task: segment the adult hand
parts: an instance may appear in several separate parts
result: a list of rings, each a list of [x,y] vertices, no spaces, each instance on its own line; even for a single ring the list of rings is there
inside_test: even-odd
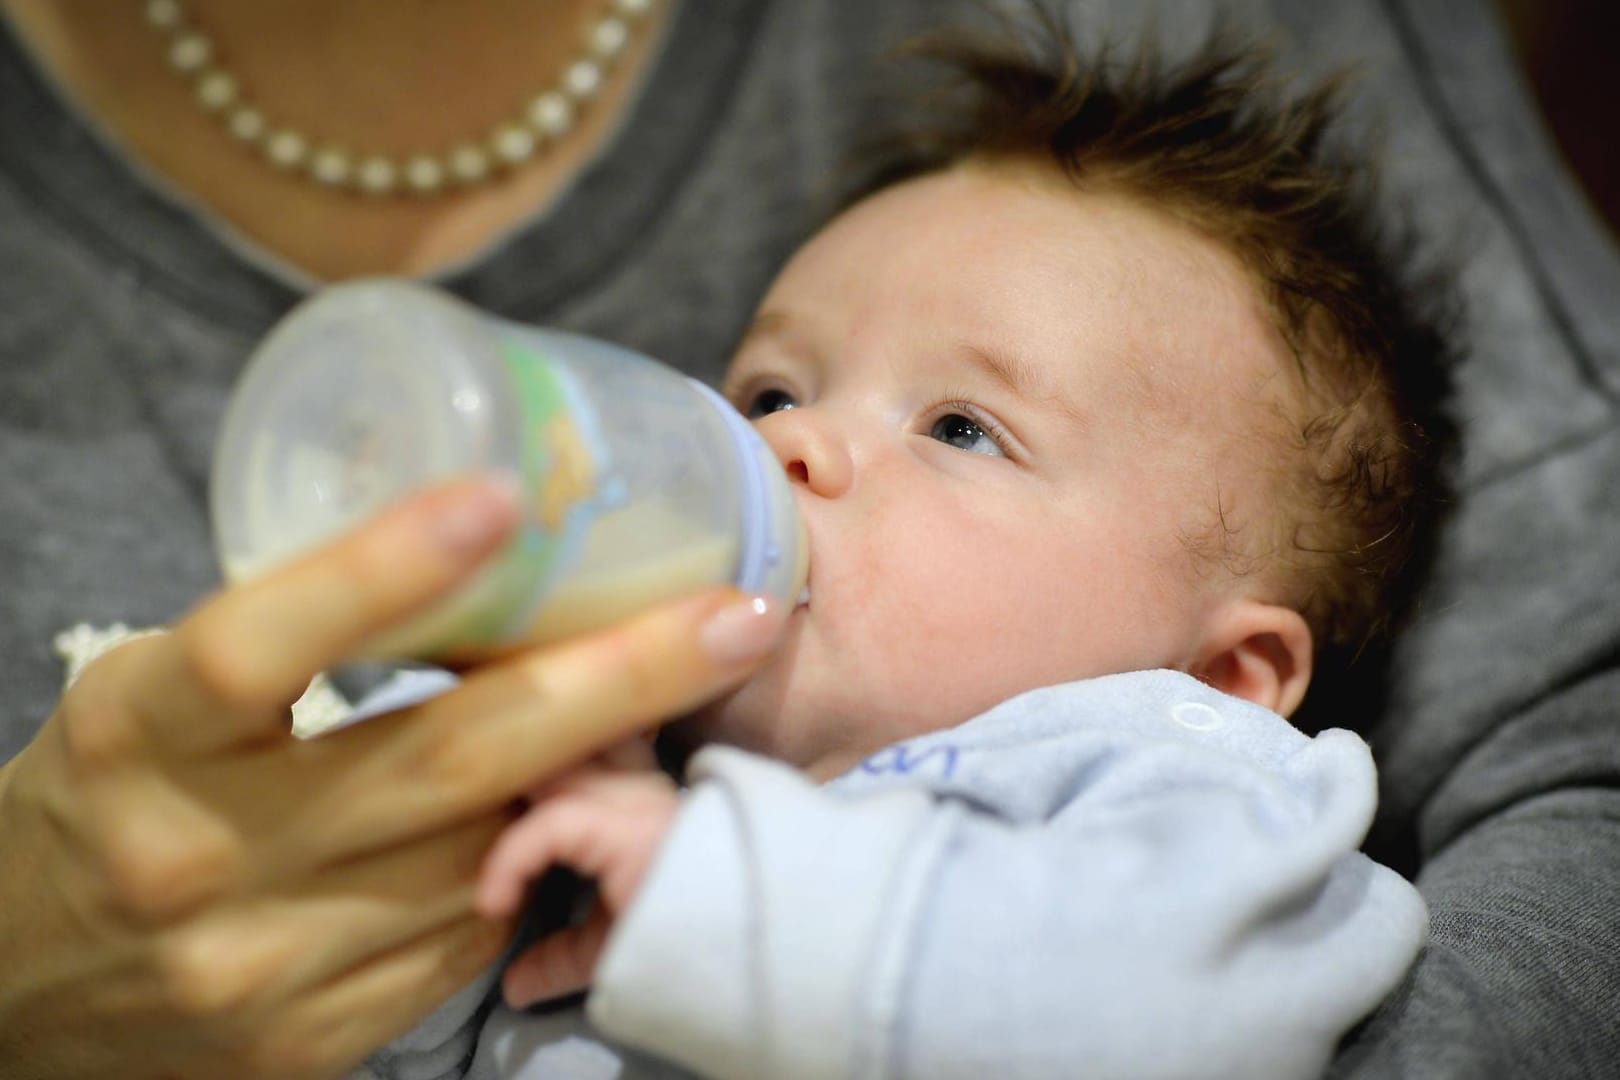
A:
[[[552,866],[564,866],[596,882],[597,898],[591,914],[580,924],[554,932],[522,952],[502,973],[502,990],[508,1004],[517,1008],[587,988],[615,920],[631,903],[678,811],[679,797],[672,781],[648,763],[628,767],[614,762],[592,763],[570,772],[531,794],[532,807],[500,837],[485,862],[477,892],[477,908],[491,918],[507,918],[517,914],[528,883]]]
[[[770,644],[779,619],[733,592],[719,589],[646,613],[606,632],[481,668],[449,694],[309,742],[294,740],[288,732],[288,707],[312,677],[463,581],[506,537],[517,515],[511,497],[494,484],[464,481],[412,499],[309,558],[209,599],[172,631],[118,647],[85,670],[30,746],[0,772],[0,1054],[8,1079],[340,1077],[375,1047],[414,1023],[496,957],[510,928],[473,913],[473,887],[481,859],[510,814],[509,801],[548,775],[741,679]]]

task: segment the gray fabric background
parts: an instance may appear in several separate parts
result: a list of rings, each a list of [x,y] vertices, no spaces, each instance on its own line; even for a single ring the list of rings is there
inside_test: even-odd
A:
[[[1373,729],[1386,791],[1375,854],[1416,874],[1434,915],[1434,940],[1404,987],[1340,1055],[1338,1076],[1620,1076],[1620,790],[1619,738],[1620,660],[1620,259],[1555,158],[1484,0],[1251,0],[1237,5],[1245,19],[1273,27],[1303,69],[1358,58],[1365,70],[1355,121],[1380,117],[1389,134],[1391,184],[1439,240],[1466,253],[1472,351],[1460,375],[1460,409],[1468,425],[1463,495],[1423,616],[1400,652],[1390,705]],[[171,620],[217,580],[208,552],[204,491],[209,450],[223,398],[251,343],[296,297],[296,290],[243,261],[182,207],[143,185],[69,118],[0,35],[0,604],[0,758],[20,749],[51,706],[60,675],[50,636],[77,621],[151,623]],[[863,76],[874,56],[910,28],[960,8],[956,0],[688,0],[637,114],[614,145],[551,212],[448,285],[498,313],[618,339],[703,375],[714,375],[765,278],[811,221],[819,185],[864,117]],[[1192,37],[1210,6],[1189,1],[1160,4],[1166,34]],[[1131,16],[1137,4],[1077,2],[1106,16]]]

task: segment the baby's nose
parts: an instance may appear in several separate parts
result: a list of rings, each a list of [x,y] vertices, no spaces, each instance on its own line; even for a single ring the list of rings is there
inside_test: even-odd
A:
[[[836,498],[849,489],[853,479],[853,464],[848,448],[835,427],[818,407],[806,406],[772,413],[757,422],[757,428],[772,450],[792,483],[824,498]]]

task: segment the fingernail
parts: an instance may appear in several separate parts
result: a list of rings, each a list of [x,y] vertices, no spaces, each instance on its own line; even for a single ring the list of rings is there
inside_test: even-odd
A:
[[[462,486],[444,503],[434,509],[431,524],[433,539],[452,556],[469,557],[485,552],[509,530],[516,516],[518,504],[516,479],[506,474],[497,474],[477,483]]]
[[[731,603],[713,613],[699,630],[700,645],[712,659],[721,664],[738,664],[758,658],[773,647],[784,620],[781,613],[781,605],[766,597],[756,596]]]

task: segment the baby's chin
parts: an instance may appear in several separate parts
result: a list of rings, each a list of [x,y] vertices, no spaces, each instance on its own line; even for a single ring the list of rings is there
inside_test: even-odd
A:
[[[692,754],[705,745],[722,745],[736,747],[797,768],[815,783],[825,783],[854,768],[879,747],[860,737],[859,733],[846,731],[835,725],[795,726],[791,723],[763,727],[717,723],[705,725],[688,718],[666,729],[668,744],[661,749],[660,758],[676,776],[684,775],[685,764]],[[664,743],[666,735],[660,735],[660,744]]]
[[[701,747],[712,744],[730,746],[802,767],[815,755],[813,747],[798,744],[808,738],[814,742],[814,731],[797,729],[796,718],[783,709],[782,696],[756,679],[714,700],[702,708],[665,726],[659,740],[681,754],[681,761]]]
[[[758,740],[748,737],[749,725],[738,725],[739,716],[743,711],[737,700],[749,687],[745,684],[702,707],[665,725],[660,731],[659,742],[683,761],[698,749],[713,743],[734,746],[760,753],[767,752],[758,746]]]

